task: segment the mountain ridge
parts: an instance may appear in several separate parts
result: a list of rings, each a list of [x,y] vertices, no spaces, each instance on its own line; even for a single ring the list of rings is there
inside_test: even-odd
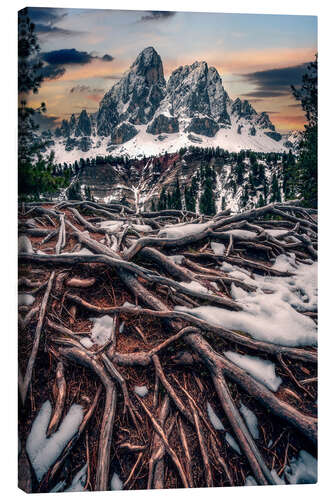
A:
[[[84,108],[78,117],[73,114],[70,120],[63,120],[62,125],[55,130],[52,148],[55,152],[56,161],[74,161],[78,156],[85,157],[101,155],[113,152],[131,157],[154,155],[177,151],[194,143],[204,147],[220,147],[235,152],[245,149],[262,152],[282,152],[288,150],[288,137],[283,136],[277,132],[267,113],[258,113],[248,101],[238,98],[232,100],[223,86],[222,79],[216,68],[210,66],[204,61],[196,61],[190,65],[180,66],[173,71],[167,82],[165,80],[162,59],[153,47],[146,47],[137,57],[119,81],[112,86],[101,99],[98,111],[90,116]]]

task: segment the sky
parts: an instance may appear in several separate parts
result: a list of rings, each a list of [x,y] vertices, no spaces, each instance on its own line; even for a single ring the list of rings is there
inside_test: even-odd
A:
[[[199,61],[205,61],[219,71],[225,89],[231,98],[247,99],[258,112],[267,111],[278,132],[284,132],[294,129],[303,130],[305,118],[301,107],[292,96],[290,84],[299,85],[307,64],[314,59],[317,52],[317,18],[313,16],[296,16],[241,14],[170,12],[166,11],[132,11],[80,9],[28,8],[29,17],[35,24],[43,61],[45,78],[38,94],[29,96],[28,103],[36,107],[44,100],[48,109],[41,125],[52,128],[65,118],[84,109],[91,113],[97,111],[101,98],[119,79],[145,47],[152,45],[161,56],[166,80],[177,67]]]

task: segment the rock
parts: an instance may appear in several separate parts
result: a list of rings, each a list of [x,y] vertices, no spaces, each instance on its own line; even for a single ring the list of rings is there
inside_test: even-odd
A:
[[[172,73],[168,81],[165,99],[160,108],[167,108],[174,116],[195,117],[198,113],[210,116],[218,122],[229,124],[230,120],[227,110],[227,105],[230,101],[228,96],[223,87],[221,78],[215,68],[209,67],[206,62],[196,62],[189,66],[181,66]]]
[[[237,129],[237,133],[239,134],[243,133],[242,132],[243,125],[239,124]]]
[[[275,131],[275,127],[274,126],[271,122],[267,113],[265,112],[263,112],[259,114],[257,119],[256,122],[259,127],[264,129],[267,128],[273,131],[274,132]]]
[[[101,102],[97,118],[97,129],[99,135],[109,135],[113,127],[119,123],[126,120],[133,124],[147,124],[152,118],[161,101],[165,94],[165,82],[162,62],[160,57],[153,47],[148,47],[141,52],[131,66],[128,72],[114,85],[110,91],[106,93]]]
[[[266,135],[274,140],[278,142],[282,139],[282,135],[280,133],[276,132],[271,132],[272,131],[268,132],[265,132]]]
[[[111,134],[111,139],[110,144],[121,144],[130,140],[138,133],[137,129],[132,125],[129,123],[124,122],[113,130]]]
[[[189,134],[188,137],[189,140],[196,143],[202,143],[202,139],[199,137],[195,136],[191,134]]]
[[[92,145],[92,141],[91,141],[90,137],[84,136],[79,140],[77,144],[77,148],[83,152],[86,152],[90,150]]]
[[[213,120],[207,117],[205,118],[200,118],[196,117],[191,120],[191,121],[189,125],[185,131],[189,132],[193,132],[199,135],[203,135],[209,137],[214,137],[219,129],[219,125]]]
[[[65,146],[65,150],[67,151],[71,151],[78,145],[78,141],[74,138],[72,138],[68,137]]]
[[[255,136],[256,134],[256,129],[253,125],[250,129],[250,134],[251,136]]]
[[[254,116],[258,114],[247,100],[242,101],[239,97],[233,103],[231,108],[232,112],[232,114],[236,115],[239,118],[243,118],[250,119]]]
[[[178,119],[174,117],[168,117],[162,114],[156,116],[146,129],[147,133],[153,134],[155,135],[163,133],[174,133],[179,132],[179,126]]]
[[[82,110],[79,117],[75,131],[75,135],[76,137],[83,136],[90,136],[92,131],[91,126],[91,122],[86,110]]]

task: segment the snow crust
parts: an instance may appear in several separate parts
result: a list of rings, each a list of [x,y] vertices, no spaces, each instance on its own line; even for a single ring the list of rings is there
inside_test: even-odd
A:
[[[181,265],[184,259],[184,256],[182,255],[172,255],[168,257],[176,264]]]
[[[272,477],[276,480],[277,484],[315,484],[317,481],[317,461],[314,457],[304,450],[301,450],[297,458],[293,457],[290,462],[290,464],[285,469],[283,476],[279,477],[275,469],[271,470]],[[249,475],[246,479],[244,486],[250,486],[258,484],[254,478]]]
[[[31,241],[30,240],[26,235],[21,235],[18,239],[18,253],[24,253],[33,254],[34,252]]]
[[[47,438],[46,434],[52,413],[52,409],[50,401],[46,401],[42,406],[32,425],[32,427],[26,443],[26,449],[31,463],[35,471],[38,481],[40,481],[49,468],[56,460],[64,448],[76,433],[83,419],[83,409],[80,405],[74,404],[72,405],[57,431]]]
[[[87,462],[77,473],[74,477],[72,482],[70,486],[65,490],[63,491],[68,492],[79,492],[84,491],[85,483],[86,483],[87,471],[87,466],[88,468]]]
[[[110,339],[113,327],[114,321],[112,317],[108,315],[103,316],[98,318],[89,318],[93,323],[93,327],[91,331],[91,338],[92,342],[99,345],[103,345]]]
[[[202,285],[202,284],[196,281],[193,281],[189,282],[184,282],[178,283],[189,290],[196,292],[204,293],[206,294],[211,292],[207,290],[207,288]]]
[[[316,325],[311,318],[300,313],[307,311],[315,311],[317,307],[317,261],[310,264],[296,263],[294,254],[289,256],[281,255],[276,260],[272,268],[295,273],[290,277],[283,277],[254,275],[254,279],[250,278],[246,271],[240,270],[235,266],[225,263],[220,268],[231,277],[236,278],[248,284],[257,287],[255,292],[247,292],[233,283],[231,287],[231,293],[234,300],[242,306],[243,311],[233,311],[213,306],[203,306],[190,309],[180,306],[176,306],[175,310],[181,310],[194,315],[214,325],[245,332],[255,339],[285,346],[312,346],[317,344],[317,332]]]
[[[33,304],[35,300],[35,299],[31,294],[23,293],[19,293],[18,296],[18,305],[26,305],[28,306]]]
[[[247,355],[242,355],[231,351],[227,351],[223,353],[228,359],[238,366],[242,368],[255,379],[263,384],[272,391],[276,392],[282,382],[281,378],[276,376],[275,371],[275,364],[271,361]]]
[[[293,484],[313,484],[317,482],[317,461],[314,457],[304,450],[301,450],[297,458],[291,458],[290,465],[286,467],[285,472],[285,476],[288,483]]]
[[[236,441],[231,434],[227,432],[225,435],[225,438],[227,442],[232,448],[234,451],[240,455],[242,454],[241,450],[239,446]]]
[[[209,418],[213,426],[216,430],[223,430],[225,429],[221,421],[214,411],[211,405],[207,401],[207,410]]]
[[[136,386],[135,385],[134,390],[140,397],[144,397],[148,394],[148,390],[147,386],[143,385],[145,386]]]
[[[180,238],[187,236],[192,236],[202,232],[209,227],[210,223],[200,223],[196,224],[187,224],[180,226],[173,226],[166,228],[161,229],[158,234],[158,237],[163,238],[175,239]]]
[[[115,471],[112,477],[110,485],[111,486],[111,490],[122,490],[123,488],[123,483],[119,476]]]
[[[239,410],[242,415],[251,434],[254,439],[258,439],[259,437],[258,420],[256,416],[253,411],[248,408],[243,404],[242,403],[239,409]]]
[[[223,256],[225,252],[225,245],[221,243],[214,242],[212,241],[210,245],[211,245],[211,249],[212,249],[215,255],[219,256]]]

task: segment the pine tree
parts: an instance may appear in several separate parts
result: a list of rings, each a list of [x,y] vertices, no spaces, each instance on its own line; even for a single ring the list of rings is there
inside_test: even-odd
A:
[[[158,207],[158,211],[165,210],[167,207],[167,197],[164,185],[163,188],[162,188],[158,202],[157,209]]]
[[[272,178],[271,193],[270,201],[273,202],[281,202],[281,196],[280,189],[276,173],[274,173]]]
[[[168,207],[174,209],[181,210],[182,209],[181,192],[180,190],[179,179],[177,175],[176,181],[176,185],[172,193],[171,198],[171,207]]]
[[[185,199],[185,204],[186,210],[190,211],[195,212],[196,204],[196,200],[193,192],[191,186],[189,189],[186,185],[185,187],[185,193],[184,191]]]
[[[154,199],[152,199],[151,206],[151,211],[153,212],[157,211],[156,210]]]
[[[209,177],[205,179],[203,186],[203,191],[200,198],[199,205],[200,213],[207,215],[213,215],[216,213],[214,197],[212,183],[212,181],[210,177]]]
[[[293,94],[296,100],[300,101],[308,122],[302,135],[302,139],[299,145],[299,154],[294,177],[295,183],[304,201],[305,206],[316,208],[317,204],[318,181],[317,176],[318,152],[318,139],[317,84],[317,55],[315,61],[310,63],[307,67],[307,71],[302,79],[303,83],[300,91],[292,87]]]

